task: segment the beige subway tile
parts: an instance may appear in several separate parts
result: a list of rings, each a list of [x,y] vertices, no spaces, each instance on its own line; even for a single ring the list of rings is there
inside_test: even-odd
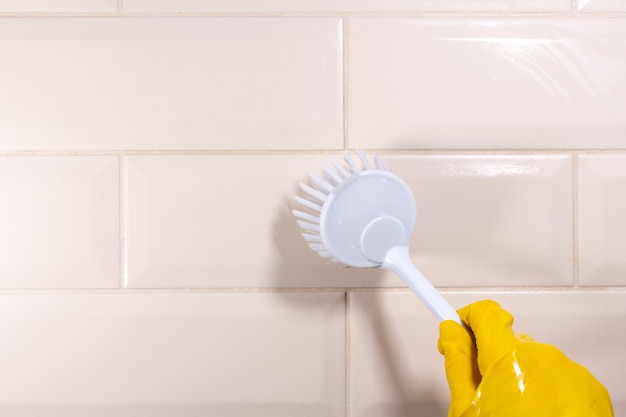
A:
[[[110,415],[171,417],[178,416],[236,415],[241,416],[343,416],[345,394],[344,295],[340,293],[306,294],[249,293],[241,294],[117,294],[38,295],[2,295],[0,299],[0,324],[6,343],[0,344],[0,365],[3,375],[0,381],[0,414],[10,416],[66,416],[77,417]]]
[[[283,0],[273,0],[261,2],[249,0],[230,1],[226,2],[214,0],[124,0],[124,10],[132,12],[296,12],[313,12],[326,11],[341,12],[350,11],[355,12],[378,11],[520,11],[571,11],[571,2],[567,0],[552,0],[548,1],[532,0],[495,0],[475,2],[468,2],[460,0],[445,0],[441,1],[431,0],[383,0],[363,2],[355,0],[315,1],[309,0],[296,2]]]
[[[624,255],[626,248],[626,222],[623,217],[626,210],[626,199],[624,191],[626,186],[626,157],[622,155],[581,155],[579,160],[579,280],[581,285],[626,285],[626,262]]]
[[[350,297],[350,353],[351,384],[350,396],[352,417],[373,417],[395,415],[419,415],[427,416],[446,415],[449,402],[449,390],[445,376],[443,358],[438,352],[438,322],[411,293],[352,293]],[[484,299],[494,299],[515,316],[514,331],[527,333],[537,340],[557,346],[573,360],[587,367],[609,390],[617,416],[626,412],[626,365],[622,359],[626,343],[623,330],[626,317],[626,292],[587,292],[445,293],[445,297],[456,308]]]
[[[295,207],[294,196],[301,193],[297,184],[308,179],[307,173],[319,171],[320,156],[272,155],[240,155],[236,156],[134,156],[127,159],[126,236],[127,266],[126,285],[130,287],[308,287],[377,285],[380,278],[377,270],[349,270],[320,257],[306,245],[295,217],[289,212]]]
[[[79,288],[120,287],[119,203],[119,179],[118,158],[110,156],[67,157],[63,156],[0,156],[0,192],[3,201],[0,207],[0,288]]]
[[[349,24],[349,90],[348,109],[349,142],[351,146],[365,148],[525,149],[532,148],[622,148],[626,125],[626,20],[617,18],[551,19],[462,18],[457,19],[399,18],[352,18]]]
[[[314,155],[242,155],[238,156],[132,156],[127,159],[126,235],[127,287],[341,287],[404,286],[403,282],[393,274],[376,269],[350,269],[321,258],[308,248],[290,210],[297,207],[292,197],[304,194],[296,188],[299,181],[307,182],[307,171],[320,175],[323,157]],[[539,157],[533,156],[400,156],[386,155],[384,159],[395,173],[410,185],[417,201],[417,222],[410,248],[415,263],[436,286],[572,285],[572,160],[566,156]]]
[[[0,149],[263,149],[340,148],[343,144],[342,101],[341,18],[241,18],[165,17],[161,18],[101,18],[3,19],[0,29],[0,55],[4,57],[0,77],[8,81],[0,98]]]
[[[116,12],[118,9],[118,0],[27,0],[0,0],[0,12]]]
[[[573,222],[572,159],[565,155],[544,156],[532,155],[462,155],[434,156],[389,156],[385,158],[392,171],[410,185],[416,200],[417,217],[410,248],[414,263],[435,285],[450,286],[573,285]]]
[[[626,1],[622,0],[577,0],[577,6],[578,10],[587,12],[588,11],[621,12],[626,12]]]

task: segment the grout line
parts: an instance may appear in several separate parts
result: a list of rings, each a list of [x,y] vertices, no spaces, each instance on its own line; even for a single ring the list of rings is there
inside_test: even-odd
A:
[[[579,203],[578,205],[579,197],[579,155],[574,153],[573,158],[573,202],[573,257],[573,283],[574,287],[580,287],[580,280],[579,257],[580,253],[579,234]]]
[[[593,18],[626,18],[626,12],[616,11],[590,11],[582,12],[574,5],[570,6],[570,11],[464,11],[355,11],[344,10],[324,11],[236,11],[230,12],[208,11],[124,11],[123,0],[118,0],[116,11],[106,11],[102,12],[94,11],[0,11],[0,18],[5,17],[95,17],[128,17],[132,18],[169,17],[217,17],[232,17],[236,18],[263,17],[269,18],[276,17],[334,18],[341,17],[390,18],[430,18],[434,19],[443,18],[503,18],[508,19],[523,18],[570,18],[574,17],[578,19]]]
[[[444,293],[514,293],[525,292],[529,293],[550,292],[591,292],[614,291],[621,291],[626,290],[626,286],[588,286],[574,287],[570,285],[562,286],[487,286],[483,287],[479,286],[462,286],[436,287],[439,292]],[[345,288],[345,290],[354,293],[411,293],[410,289],[406,287],[355,287],[353,288]]]
[[[405,293],[409,295],[414,295],[409,288],[372,287],[368,288],[323,287],[319,288],[121,288],[116,287],[112,288],[27,288],[18,289],[0,288],[0,295],[15,295],[48,294],[52,295],[71,294],[85,295],[90,294],[278,294],[299,294],[354,293],[377,293],[382,294]],[[604,286],[575,287],[569,286],[549,287],[473,287],[453,287],[437,288],[442,294],[459,293],[503,294],[510,293],[587,293],[610,292],[626,292],[626,286]]]
[[[345,292],[345,417],[351,417],[351,343],[351,293],[348,291]]]
[[[119,155],[119,215],[120,251],[120,289],[124,289],[127,284],[127,270],[126,247],[126,201],[127,196],[126,183],[126,155]]]
[[[350,38],[349,34],[350,24],[350,18],[344,15],[342,22],[342,51],[343,61],[342,59],[343,67],[343,146],[344,150],[349,149],[349,99],[348,101],[349,93],[349,46]]]
[[[158,155],[173,155],[190,156],[197,155],[236,156],[240,155],[245,156],[265,155],[270,156],[317,155],[332,155],[351,148],[346,144],[345,149],[317,149],[313,148],[301,149],[203,149],[198,150],[170,149],[148,149],[144,150],[138,149],[86,150],[0,150],[0,156],[103,156]],[[368,148],[367,151],[377,153],[381,155],[397,155],[401,156],[424,155],[527,155],[533,156],[573,154],[586,155],[626,155],[626,149],[559,149],[553,148],[539,149],[535,148],[529,149],[409,149],[396,149]]]

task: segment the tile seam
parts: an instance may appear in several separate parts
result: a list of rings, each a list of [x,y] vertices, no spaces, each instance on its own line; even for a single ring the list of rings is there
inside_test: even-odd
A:
[[[0,288],[0,295],[24,295],[47,294],[53,295],[70,294],[142,294],[146,295],[153,294],[344,294],[348,292],[354,294],[374,293],[385,294],[404,293],[410,295],[414,294],[407,288],[344,288],[327,287],[323,288],[306,288],[302,289],[286,288],[43,288],[39,289],[35,288]],[[562,287],[448,287],[438,289],[442,294],[461,293],[526,293],[530,294],[551,293],[589,293],[626,292],[626,286],[582,286],[578,287],[564,286]]]
[[[154,18],[158,17],[173,18],[199,17],[216,18],[265,18],[339,18],[343,17],[374,18],[446,19],[479,18],[547,18],[576,19],[599,18],[626,18],[626,12],[620,11],[582,11],[578,10],[562,11],[427,11],[315,11],[308,12],[282,11],[267,12],[259,11],[219,12],[213,11],[188,11],[184,12],[172,11],[127,11],[123,9],[116,11],[44,11],[0,11],[0,18],[35,18],[74,17],[97,18],[109,17],[132,18]],[[118,8],[123,6],[123,1],[119,1]]]
[[[96,156],[167,155],[193,156],[198,155],[235,156],[239,155],[248,156],[259,155],[280,156],[317,155],[336,154],[344,150],[350,150],[355,149],[348,146],[344,149],[241,149],[227,149],[223,150],[209,149],[169,150],[148,149],[144,150],[122,150],[118,149],[108,150],[0,150],[0,156]],[[404,155],[408,156],[433,155],[555,155],[613,155],[626,155],[626,149],[512,149],[393,149],[367,148],[366,151],[378,153],[382,155]]]
[[[574,287],[580,287],[580,254],[579,231],[579,155],[574,153],[573,158],[572,186],[573,190],[572,202],[573,206],[573,249],[573,283]]]
[[[586,286],[574,287],[570,285],[562,286],[547,286],[543,287],[533,286],[491,286],[487,287],[471,286],[437,287],[437,290],[442,293],[478,292],[483,293],[496,293],[501,292],[505,293],[520,292],[538,293],[545,292],[588,292],[595,291],[599,292],[606,291],[621,291],[626,290],[626,286]],[[352,288],[345,288],[352,293],[411,293],[411,290],[405,287],[356,287]]]
[[[293,291],[289,290],[287,291],[272,289],[211,289],[195,288],[191,289],[185,288],[173,288],[169,289],[157,288],[50,288],[32,289],[20,288],[12,289],[4,288],[0,290],[0,295],[40,295],[44,294],[55,295],[64,295],[74,294],[78,295],[101,294],[120,295],[141,294],[145,295],[156,294],[321,294],[343,294],[347,291],[344,289],[325,289],[315,290]]]
[[[127,198],[126,175],[126,156],[122,154],[123,155],[119,155],[119,227],[120,239],[119,243],[120,257],[120,289],[125,288],[127,284],[127,263],[126,242],[127,238],[126,233],[127,228],[126,225],[126,206]]]
[[[351,373],[352,375],[351,368],[352,364],[351,355],[351,292],[346,290],[345,295],[345,367],[345,417],[351,417]]]
[[[349,72],[349,64],[350,66],[349,57],[350,52],[349,47],[350,34],[349,36],[350,19],[348,16],[344,16],[342,20],[342,75],[343,83],[342,87],[343,97],[343,149],[345,150],[349,148]]]

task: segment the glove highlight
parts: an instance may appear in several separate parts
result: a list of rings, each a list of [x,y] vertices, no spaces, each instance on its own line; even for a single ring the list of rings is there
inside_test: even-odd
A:
[[[556,347],[534,341],[528,335],[514,335],[512,328],[513,316],[494,301],[481,301],[458,310],[459,316],[472,334],[455,322],[448,320],[440,323],[439,352],[444,355],[446,374],[451,394],[451,400],[448,417],[613,417],[613,410],[608,391],[587,369],[569,359]]]

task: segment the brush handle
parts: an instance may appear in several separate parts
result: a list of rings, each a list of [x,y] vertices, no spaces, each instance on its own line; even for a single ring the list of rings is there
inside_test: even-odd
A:
[[[410,259],[408,247],[395,247],[388,251],[381,268],[395,272],[408,286],[434,315],[439,321],[452,320],[462,325],[463,324],[456,311],[443,297],[436,289],[415,266]]]

